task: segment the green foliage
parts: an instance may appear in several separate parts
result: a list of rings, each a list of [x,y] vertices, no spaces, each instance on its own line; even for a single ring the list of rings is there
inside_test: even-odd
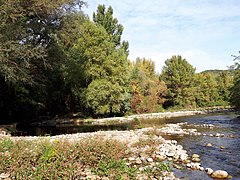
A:
[[[4,119],[19,120],[15,118],[20,118],[26,120],[32,119],[39,115],[39,113],[46,111],[55,113],[64,112],[66,102],[64,98],[65,90],[62,86],[63,82],[61,74],[59,70],[64,58],[61,50],[59,47],[57,34],[65,25],[63,22],[66,16],[74,16],[73,14],[78,13],[80,8],[84,3],[79,0],[64,0],[55,2],[48,0],[33,1],[35,0],[26,1],[22,0],[18,1],[10,0],[5,1],[1,1],[0,8],[0,14],[1,18],[0,27],[0,83],[1,89],[0,108]],[[59,104],[54,109],[53,104]]]
[[[97,12],[95,13],[94,11],[93,16],[93,21],[98,25],[99,25],[103,26],[106,30],[106,31],[110,36],[111,34],[112,43],[113,41],[116,46],[119,46],[121,42],[121,36],[123,32],[123,27],[120,23],[119,25],[118,22],[117,18],[114,18],[113,15],[113,10],[111,6],[110,5],[106,11],[105,5],[98,5]]]
[[[226,105],[228,104],[230,95],[230,89],[232,85],[233,81],[230,71],[217,71],[211,72],[213,71],[210,71],[206,72],[200,73],[196,75],[195,86],[196,93],[195,97],[196,101],[196,105],[199,107],[209,106]]]
[[[168,89],[168,92],[166,106],[172,106],[189,107],[194,106],[194,94],[193,96],[194,88],[194,84],[195,68],[184,59],[180,56],[179,55],[177,56],[173,56],[169,59],[165,61],[165,66],[164,66],[161,74],[160,77],[166,84]]]
[[[116,49],[109,36],[103,27],[96,26],[93,22],[87,21],[81,27],[82,31],[77,43],[73,47],[70,52],[71,59],[66,70],[67,74],[66,78],[72,85],[74,94],[79,97],[87,109],[98,115],[117,114],[126,111],[125,107],[126,107],[125,103],[127,102],[129,88],[128,87],[129,77],[127,69],[128,65],[127,57],[121,49]]]
[[[233,85],[231,89],[230,100],[231,104],[236,107],[237,110],[240,110],[240,62],[239,64],[240,60],[240,56],[238,55],[239,56],[234,56],[235,64],[232,68],[234,71],[234,76]]]
[[[159,80],[158,76],[155,71],[155,65],[153,61],[151,60],[137,58],[135,62],[132,63],[132,68],[131,66],[132,72],[131,76],[132,94],[133,94],[131,102],[131,106],[133,111],[139,113],[154,112],[158,112],[161,108],[164,101],[165,101],[166,87],[164,82]]]
[[[123,25],[119,24],[117,18],[114,18],[113,15],[113,10],[111,6],[108,7],[106,11],[106,9],[105,5],[98,5],[97,12],[95,13],[94,11],[93,16],[93,20],[96,24],[101,26],[105,28],[106,32],[110,35],[111,39],[111,40],[115,45],[117,47],[121,47],[124,51],[127,56],[129,53],[129,45],[128,41],[125,41],[121,42],[121,38],[123,31]]]

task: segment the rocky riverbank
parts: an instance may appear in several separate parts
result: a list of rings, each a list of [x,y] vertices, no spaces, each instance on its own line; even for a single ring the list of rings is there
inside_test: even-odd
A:
[[[43,121],[33,123],[34,125],[41,126],[60,126],[64,124],[75,124],[77,125],[85,123],[98,124],[103,124],[115,122],[119,122],[120,123],[132,121],[138,119],[157,119],[155,118],[162,119],[167,119],[175,117],[191,116],[195,115],[212,113],[227,112],[232,111],[234,110],[230,107],[227,108],[223,107],[215,107],[211,108],[208,108],[201,110],[178,111],[172,112],[149,113],[147,114],[137,114],[128,116],[120,117],[100,118],[96,119],[90,118],[86,119],[80,118],[79,119],[78,114],[74,114],[70,117],[60,118],[56,118],[49,120],[41,120]]]
[[[190,128],[185,129],[181,126],[188,124],[184,123],[179,123],[175,124],[168,124],[160,129],[152,128],[146,128],[128,131],[101,131],[90,133],[83,133],[60,135],[49,137],[39,137],[35,136],[29,137],[14,137],[8,136],[11,140],[16,141],[26,140],[27,141],[46,140],[47,138],[51,142],[59,141],[75,143],[89,139],[96,139],[115,140],[121,143],[126,143],[130,155],[123,158],[128,167],[137,169],[137,174],[136,179],[157,179],[178,179],[171,170],[174,168],[189,168],[193,170],[197,170],[202,171],[212,177],[217,178],[226,178],[230,177],[226,171],[218,170],[214,171],[209,167],[205,167],[201,166],[201,160],[199,155],[195,154],[191,155],[175,140],[167,140],[162,137],[162,135],[189,135],[196,136],[205,135],[198,132],[195,128],[190,129]],[[104,179],[101,177],[96,175],[88,168],[84,168],[79,175],[80,179]],[[214,125],[204,124],[200,126],[208,128],[214,128]],[[208,136],[222,137],[224,134],[209,135]],[[5,172],[0,175],[0,179],[7,176]],[[194,113],[192,112],[184,113],[185,115]],[[175,116],[183,114],[181,113],[175,113]],[[6,135],[2,135],[1,138],[6,137]],[[108,180],[108,176],[103,178]],[[163,117],[163,114],[159,115]],[[196,113],[201,113],[199,112],[193,112]],[[166,117],[167,113],[164,114]]]

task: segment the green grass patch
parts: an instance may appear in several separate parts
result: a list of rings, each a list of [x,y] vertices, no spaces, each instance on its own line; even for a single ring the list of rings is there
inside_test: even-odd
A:
[[[31,141],[24,140],[14,141],[8,138],[0,139],[0,173],[9,173],[12,179],[53,179],[72,179],[83,176],[83,172],[89,169],[92,173],[101,177],[106,176],[112,179],[121,179],[122,175],[126,177],[133,178],[136,176],[136,168],[128,167],[124,159],[127,155],[126,152],[126,144],[116,141],[99,138],[83,140],[81,142],[71,143],[63,141],[55,140],[51,143],[50,139],[40,138],[39,140]]]

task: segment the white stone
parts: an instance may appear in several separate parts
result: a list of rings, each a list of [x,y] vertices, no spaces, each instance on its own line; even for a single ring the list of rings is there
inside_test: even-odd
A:
[[[183,148],[183,146],[181,145],[177,145],[177,150],[182,150]]]
[[[206,146],[208,147],[212,147],[212,144],[211,143],[207,143]]]
[[[153,159],[151,158],[147,158],[148,163],[149,162],[153,162]]]
[[[133,157],[129,157],[128,160],[130,161],[134,161],[136,159]]]
[[[211,175],[213,172],[214,171],[210,168],[206,168],[205,170],[208,175]]]
[[[166,153],[166,156],[171,157],[173,157],[175,155],[175,151],[170,151]]]
[[[1,173],[0,176],[0,178],[5,179],[9,177],[11,175],[8,173]]]
[[[223,179],[227,178],[228,177],[228,173],[225,171],[221,170],[217,170],[213,172],[211,176],[214,178]]]
[[[136,160],[136,164],[142,164],[142,160],[141,162],[140,158],[137,158]]]
[[[197,154],[193,154],[192,157],[193,158],[199,158],[201,157]]]
[[[173,145],[177,145],[177,141],[176,140],[172,140],[171,142]]]

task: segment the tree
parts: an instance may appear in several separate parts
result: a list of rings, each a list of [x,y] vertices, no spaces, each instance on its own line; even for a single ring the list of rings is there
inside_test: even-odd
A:
[[[112,115],[125,112],[125,110],[128,94],[129,87],[128,82],[129,77],[127,69],[128,65],[127,57],[126,56],[122,49],[115,49],[115,44],[111,41],[111,37],[102,26],[97,26],[93,23],[89,21],[85,21],[81,27],[81,35],[76,43],[70,51],[70,57],[71,59],[68,64],[66,71],[67,72],[66,77],[71,84],[74,94],[79,97],[81,103],[88,111],[98,115]]]
[[[111,37],[111,41],[115,44],[116,47],[120,47],[125,51],[128,56],[129,53],[129,49],[128,51],[129,45],[128,41],[125,41],[121,42],[121,38],[123,31],[123,25],[119,24],[117,18],[114,18],[113,15],[113,10],[111,6],[110,5],[106,11],[105,5],[98,5],[97,12],[95,13],[94,11],[93,16],[93,21],[98,25],[100,25],[104,27],[107,32]]]
[[[234,72],[234,76],[233,85],[231,89],[230,100],[231,104],[236,107],[236,109],[240,110],[240,55],[236,56],[234,56],[235,65],[233,66],[232,67],[232,68]],[[240,51],[239,52],[240,54]]]
[[[33,0],[26,1],[22,0],[17,1],[13,0],[0,1],[0,14],[1,18],[0,27],[0,88],[1,93],[0,104],[0,111],[3,111],[6,117],[27,119],[36,117],[36,116],[41,110],[46,108],[46,102],[49,102],[48,95],[50,88],[56,85],[56,81],[59,85],[63,81],[59,81],[59,77],[56,73],[60,66],[62,58],[57,43],[56,34],[62,27],[63,20],[66,14],[73,14],[79,10],[84,3],[78,0],[65,0],[59,1],[41,0],[37,1]],[[6,96],[9,98],[1,98]],[[33,113],[33,116],[28,116]],[[58,78],[52,78],[53,76]]]
[[[157,112],[161,110],[163,102],[165,101],[166,87],[164,82],[159,80],[158,76],[155,71],[155,63],[150,59],[141,58],[137,58],[135,62],[132,63],[131,83],[132,89],[132,95],[131,106],[133,111],[139,113],[153,112]]]
[[[231,71],[224,71],[220,73],[216,80],[218,85],[217,86],[219,96],[221,101],[225,102],[229,102],[230,100],[230,88],[232,87],[233,83],[233,77]]]
[[[172,58],[166,60],[163,68],[160,77],[166,84],[168,89],[168,92],[166,106],[182,106],[180,107],[193,106],[194,104],[194,94],[193,96],[194,88],[194,84],[195,68],[184,59],[180,56],[179,55],[177,56],[172,56]]]
[[[51,62],[48,61],[46,49],[53,41],[55,31],[58,29],[61,23],[61,19],[64,15],[67,12],[77,5],[82,6],[83,2],[81,1],[66,0],[54,2],[47,0],[33,1],[35,0],[26,1],[22,0],[18,1],[12,0],[1,1],[0,16],[1,16],[0,31],[0,71],[1,75],[7,80],[13,82],[21,81],[29,84],[36,83],[37,80],[42,80],[42,73],[38,71],[50,66]]]
[[[218,105],[219,98],[218,85],[216,79],[213,74],[209,73],[198,73],[196,75],[194,83],[195,83],[195,91],[194,96],[195,94],[195,100],[196,104],[198,107],[202,107]]]

